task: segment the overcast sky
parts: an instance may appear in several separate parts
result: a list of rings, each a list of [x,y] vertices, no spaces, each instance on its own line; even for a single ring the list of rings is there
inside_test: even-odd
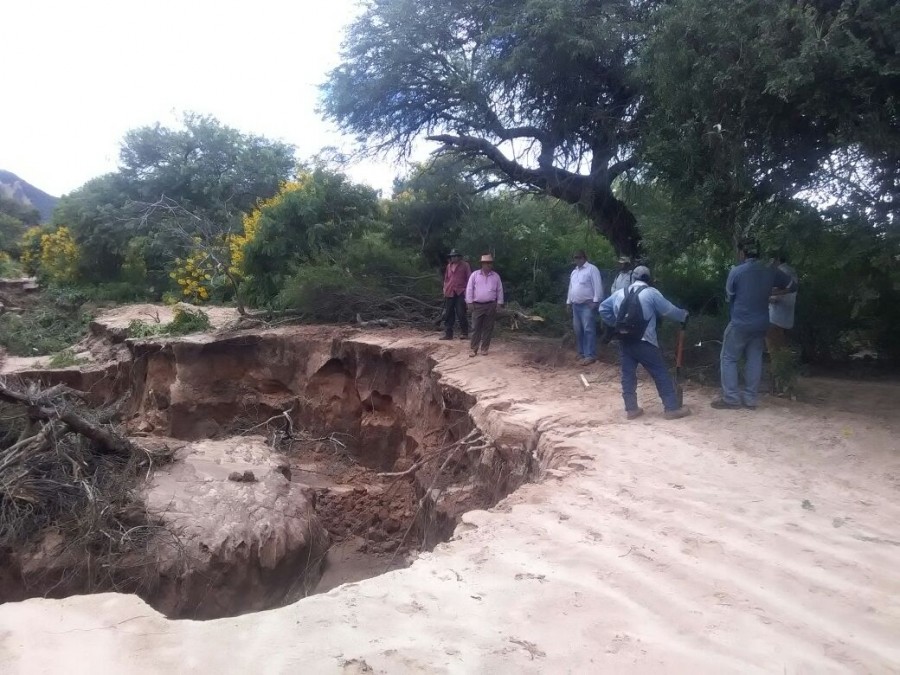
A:
[[[27,0],[3,3],[0,54],[3,71],[3,95],[0,104],[0,167],[59,197],[93,177],[116,169],[119,141],[128,129],[156,122],[175,124],[185,110],[211,114],[229,126],[295,144],[302,160],[328,144],[351,148],[350,139],[344,139],[317,115],[318,89],[327,71],[337,64],[343,29],[359,9],[355,0],[253,0],[249,2],[198,0]],[[398,166],[367,161],[350,169],[351,176],[388,192]]]

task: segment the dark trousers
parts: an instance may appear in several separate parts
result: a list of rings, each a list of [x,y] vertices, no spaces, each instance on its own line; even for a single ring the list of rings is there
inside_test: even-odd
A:
[[[487,352],[490,347],[497,309],[497,302],[490,303],[475,303],[473,307],[471,340],[470,344],[472,351],[479,351],[479,345],[482,352]]]
[[[623,397],[626,411],[633,411],[638,409],[636,390],[637,386],[637,366],[642,365],[648,372],[654,380],[659,395],[666,411],[671,411],[679,408],[673,380],[667,369],[660,349],[648,342],[641,340],[635,341],[620,342],[621,364],[622,372],[621,376]]]
[[[459,294],[454,296],[444,298],[444,319],[445,335],[452,338],[455,323],[458,318],[461,334],[467,338],[469,330],[465,298],[465,294]]]

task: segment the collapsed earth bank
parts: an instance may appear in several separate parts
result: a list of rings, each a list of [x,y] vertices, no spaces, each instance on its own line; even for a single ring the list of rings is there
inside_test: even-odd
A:
[[[514,432],[492,437],[479,428],[471,413],[475,397],[443,382],[423,348],[385,348],[328,328],[297,328],[162,340],[128,341],[96,324],[90,348],[107,360],[89,368],[22,372],[20,378],[50,386],[61,382],[87,393],[97,405],[118,404],[122,424],[134,441],[149,449],[168,448],[175,460],[168,465],[146,467],[135,491],[136,507],[146,513],[127,534],[136,542],[114,563],[90,560],[92,554],[50,527],[21,550],[1,552],[0,601],[116,590],[136,593],[170,617],[213,618],[279,606],[337,583],[395,568],[450,536],[462,512],[491,506],[534,475],[537,437]]]

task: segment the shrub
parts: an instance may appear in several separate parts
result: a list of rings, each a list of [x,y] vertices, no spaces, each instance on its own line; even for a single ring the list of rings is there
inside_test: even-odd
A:
[[[42,356],[64,350],[85,336],[92,314],[83,310],[80,304],[73,307],[55,303],[51,300],[44,299],[23,314],[6,313],[0,316],[0,344],[7,349],[10,354],[18,356]]]
[[[41,239],[44,233],[44,229],[38,225],[34,227],[28,228],[22,237],[21,244],[21,252],[20,261],[26,273],[32,276],[38,275],[41,253]]]
[[[212,326],[207,314],[201,310],[180,305],[174,308],[172,321],[168,323],[151,323],[138,319],[134,319],[129,323],[128,330],[129,337],[139,339],[165,335],[170,336],[179,336],[209,331]]]
[[[165,325],[165,332],[170,335],[185,335],[193,333],[205,332],[211,329],[212,325],[207,314],[201,310],[182,306],[175,306],[173,314],[173,320],[169,323]]]
[[[20,278],[24,271],[23,266],[18,262],[12,259],[10,255],[4,251],[0,251],[0,278]]]
[[[63,226],[52,232],[41,235],[41,246],[39,274],[52,282],[61,283],[71,283],[77,279],[80,250],[67,227]]]
[[[80,365],[86,362],[86,360],[76,356],[73,350],[69,349],[64,349],[52,355],[49,361],[49,366],[52,368],[65,368]]]
[[[132,338],[141,339],[161,335],[164,331],[165,324],[155,323],[151,323],[138,319],[133,319],[129,322],[128,329],[128,335]]]
[[[305,319],[311,321],[334,322],[346,322],[354,320],[357,313],[369,312],[383,301],[388,294],[376,285],[368,286],[361,284],[344,270],[334,265],[304,265],[288,280],[277,298],[276,303],[280,307],[297,311]]]
[[[800,373],[800,363],[797,355],[792,349],[779,349],[770,353],[771,388],[776,395],[793,397],[796,393],[797,379]]]

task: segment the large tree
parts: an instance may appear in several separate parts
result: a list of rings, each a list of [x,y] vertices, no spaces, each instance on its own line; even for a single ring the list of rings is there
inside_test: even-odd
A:
[[[342,55],[343,63],[331,72],[323,90],[325,113],[342,127],[378,148],[408,152],[420,136],[440,144],[440,150],[475,160],[494,180],[541,192],[581,207],[620,252],[635,253],[639,239],[635,219],[624,203],[612,193],[613,181],[636,163],[634,154],[640,98],[630,72],[657,0],[370,0],[367,9],[350,27]]]
[[[172,234],[183,231],[203,237],[205,231],[196,223],[213,223],[225,233],[240,231],[240,214],[250,210],[258,200],[273,196],[295,170],[294,148],[286,144],[236,130],[209,116],[186,114],[180,128],[167,128],[158,124],[128,131],[121,143],[119,171],[92,180],[77,190],[61,199],[54,214],[54,222],[68,225],[83,248],[82,277],[92,281],[107,281],[117,278],[132,239],[141,236],[150,279],[158,286],[166,282],[173,251],[180,252],[183,237]],[[171,222],[175,213],[195,215],[177,223]],[[169,209],[148,209],[149,205],[165,203]]]
[[[642,126],[641,157],[672,189],[677,201],[702,207],[693,211],[731,236],[745,235],[770,219],[773,208],[793,209],[797,196],[839,207],[881,229],[895,225],[900,189],[900,7],[896,0],[742,0],[681,0],[659,11],[658,28],[645,44],[640,69],[647,113]]]
[[[458,161],[440,158],[432,162],[416,165],[408,175],[394,180],[394,198],[387,203],[387,220],[390,224],[391,239],[397,244],[418,250],[431,267],[442,267],[446,261],[449,250],[456,247],[464,217],[482,196],[478,194],[471,178],[471,168]]]
[[[258,199],[272,196],[293,171],[296,163],[292,146],[263,137],[244,133],[222,124],[213,117],[195,114],[186,114],[181,129],[169,129],[158,124],[132,130],[125,135],[120,152],[120,174],[138,199],[154,202],[164,196],[206,216],[219,217],[250,210]]]

